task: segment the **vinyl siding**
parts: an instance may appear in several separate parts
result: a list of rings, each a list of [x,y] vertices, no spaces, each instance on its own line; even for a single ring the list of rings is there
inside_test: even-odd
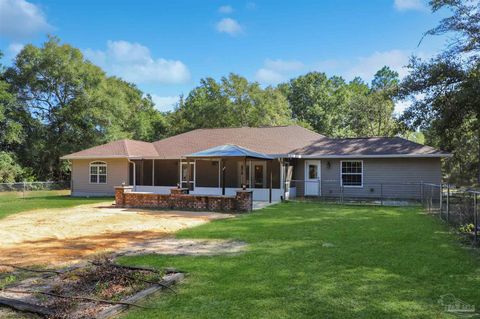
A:
[[[128,161],[125,159],[105,159],[85,160],[76,159],[78,160],[71,160],[72,164],[72,196],[107,196],[114,195],[114,187],[122,184],[123,183],[128,183]],[[107,184],[98,184],[90,183],[89,164],[93,161],[101,161],[107,163]]]
[[[386,198],[398,199],[417,198],[421,195],[421,188],[420,183],[433,183],[437,184],[441,183],[441,160],[438,158],[394,158],[390,159],[361,159],[363,162],[363,187],[344,187],[343,192],[345,197],[365,197],[378,198],[382,196]],[[340,196],[341,191],[340,159],[321,159],[321,188],[322,196]],[[305,180],[304,171],[305,160],[295,160],[294,179],[299,180]],[[303,196],[303,183],[296,182],[298,196]]]

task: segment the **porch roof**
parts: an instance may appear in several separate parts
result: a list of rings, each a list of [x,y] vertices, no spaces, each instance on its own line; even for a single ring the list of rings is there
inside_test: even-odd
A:
[[[190,154],[185,156],[187,158],[210,158],[233,157],[243,157],[259,159],[272,160],[273,157],[263,153],[256,152],[240,146],[231,144],[225,144],[227,145],[222,145],[214,147],[201,151]]]

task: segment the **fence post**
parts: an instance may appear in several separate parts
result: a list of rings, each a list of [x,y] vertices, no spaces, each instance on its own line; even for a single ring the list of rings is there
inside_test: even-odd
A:
[[[345,202],[344,201],[344,190],[343,181],[341,184],[341,203]]]
[[[449,203],[450,197],[450,185],[451,184],[447,183],[447,190],[446,207],[446,221],[449,222],[449,213],[450,207]]]
[[[439,206],[440,218],[442,218],[443,204],[443,183],[440,183],[440,187],[439,200]]]
[[[433,187],[434,186],[430,185],[430,212],[433,212]]]
[[[478,228],[478,224],[477,207],[477,195],[478,194],[474,193],[474,239],[475,245],[477,242]]]
[[[25,198],[25,180],[23,180],[23,186],[22,197]]]
[[[380,183],[380,196],[381,206],[383,206],[383,183]]]
[[[421,192],[421,201],[423,206],[425,206],[424,190],[424,186],[423,182],[420,183],[421,189],[420,188]]]

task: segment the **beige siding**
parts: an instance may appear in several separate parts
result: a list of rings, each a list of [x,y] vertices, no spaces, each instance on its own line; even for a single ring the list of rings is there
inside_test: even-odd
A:
[[[441,183],[441,160],[437,158],[394,158],[390,159],[357,159],[363,161],[363,187],[344,187],[344,196],[357,197],[373,197],[377,198],[381,196],[388,198],[418,198],[421,193],[421,188],[420,183],[433,183],[437,184]],[[321,159],[321,187],[323,196],[339,196],[341,190],[340,159]],[[298,160],[295,162],[294,179],[301,180],[305,180],[304,171],[304,160]],[[303,196],[303,186],[301,182],[296,182],[298,196]]]
[[[85,160],[72,160],[72,196],[101,196],[114,195],[114,187],[122,184],[123,183],[128,183],[128,161],[125,159],[107,159]],[[90,183],[89,164],[94,161],[102,161],[107,163],[107,184],[98,184]]]

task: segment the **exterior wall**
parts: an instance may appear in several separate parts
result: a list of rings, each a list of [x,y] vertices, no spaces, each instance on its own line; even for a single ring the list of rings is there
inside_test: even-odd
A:
[[[72,196],[112,196],[116,193],[114,187],[122,184],[123,183],[128,184],[128,161],[125,159],[97,159],[93,160],[89,159],[77,159],[75,160],[71,160],[72,166]],[[95,161],[107,162],[107,184],[98,184],[90,183],[90,179],[89,164]]]
[[[386,198],[399,199],[418,198],[422,191],[420,183],[430,183],[441,184],[441,160],[437,158],[390,158],[388,159],[361,159],[363,162],[363,187],[343,187],[343,195],[346,197],[366,197],[377,198],[382,197]],[[321,159],[321,194],[326,197],[331,196],[336,197],[341,196],[342,188],[341,190],[340,159]],[[304,180],[305,160],[296,160],[294,174],[294,179],[299,180]],[[304,192],[304,185],[300,182],[295,182],[297,196],[303,196]]]

